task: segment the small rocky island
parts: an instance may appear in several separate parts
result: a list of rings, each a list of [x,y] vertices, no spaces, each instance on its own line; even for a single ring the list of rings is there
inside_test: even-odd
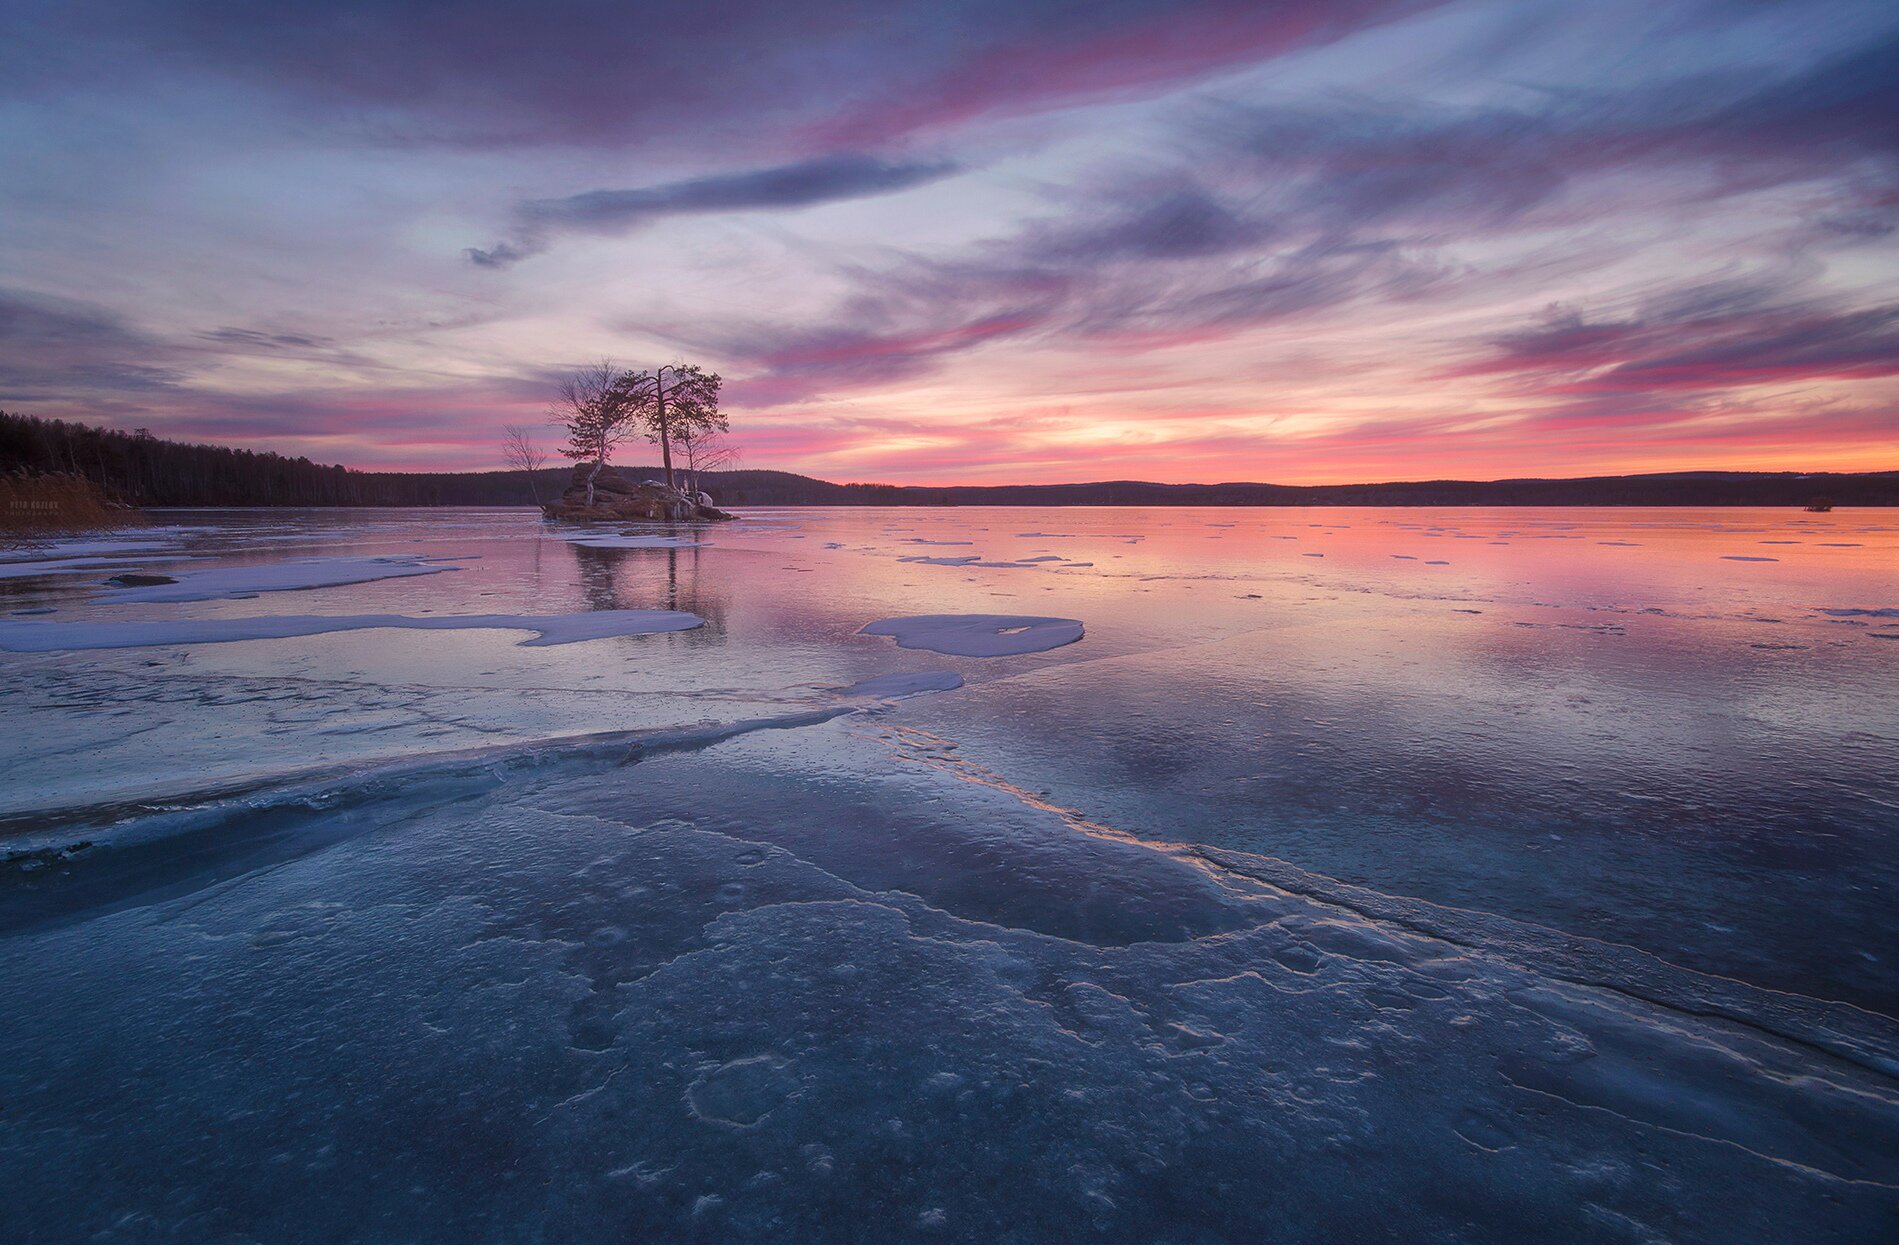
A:
[[[597,468],[591,463],[577,465],[561,498],[542,507],[548,518],[573,520],[724,521],[738,517],[717,507],[704,491],[688,492],[651,479],[636,484],[610,468]]]

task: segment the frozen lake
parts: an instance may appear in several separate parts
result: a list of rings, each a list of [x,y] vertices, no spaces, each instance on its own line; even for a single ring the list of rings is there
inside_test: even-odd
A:
[[[169,512],[146,529],[0,554],[0,1181],[0,1241],[255,1241],[1875,1241],[1899,1222],[1899,515],[1876,511],[912,508],[760,511],[718,528],[555,528],[520,510]]]

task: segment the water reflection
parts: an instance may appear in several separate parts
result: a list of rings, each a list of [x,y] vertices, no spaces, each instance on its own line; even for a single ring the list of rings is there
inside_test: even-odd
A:
[[[697,544],[680,547],[615,549],[568,544],[574,559],[576,578],[587,606],[592,610],[661,609],[691,612],[707,620],[703,633],[723,636],[731,603],[730,586],[719,577],[705,573],[705,549]],[[698,533],[684,528],[659,534],[690,540]]]

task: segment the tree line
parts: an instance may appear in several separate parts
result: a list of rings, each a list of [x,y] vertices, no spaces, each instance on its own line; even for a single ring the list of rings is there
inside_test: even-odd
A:
[[[0,411],[0,474],[79,476],[97,485],[108,499],[131,505],[173,507],[523,505],[534,501],[535,478],[519,471],[450,473],[362,471],[274,453],[170,440],[154,436],[146,429],[120,430]],[[541,487],[560,488],[542,472]]]
[[[134,505],[214,506],[253,505],[340,505],[403,504],[395,498],[405,490],[391,481],[372,481],[341,466],[316,464],[306,458],[161,439],[142,427],[129,432],[0,411],[0,470],[33,474],[73,474],[95,482],[111,499]]]

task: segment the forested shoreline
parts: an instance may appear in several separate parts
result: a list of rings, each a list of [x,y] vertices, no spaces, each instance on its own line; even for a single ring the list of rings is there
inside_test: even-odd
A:
[[[1867,473],[1678,472],[1651,475],[1490,481],[1435,481],[1307,486],[1249,483],[1176,485],[1129,481],[1066,484],[931,487],[829,482],[779,470],[703,472],[703,485],[724,506],[769,505],[1234,505],[1666,505],[1801,506],[1822,496],[1838,506],[1899,506],[1899,471]],[[440,473],[363,471],[267,452],[171,441],[136,430],[129,432],[0,411],[0,473],[72,473],[94,481],[115,501],[150,507],[303,506],[458,506],[529,505],[558,494],[571,477],[572,469]],[[659,474],[659,467],[624,466],[617,469],[632,480]]]

